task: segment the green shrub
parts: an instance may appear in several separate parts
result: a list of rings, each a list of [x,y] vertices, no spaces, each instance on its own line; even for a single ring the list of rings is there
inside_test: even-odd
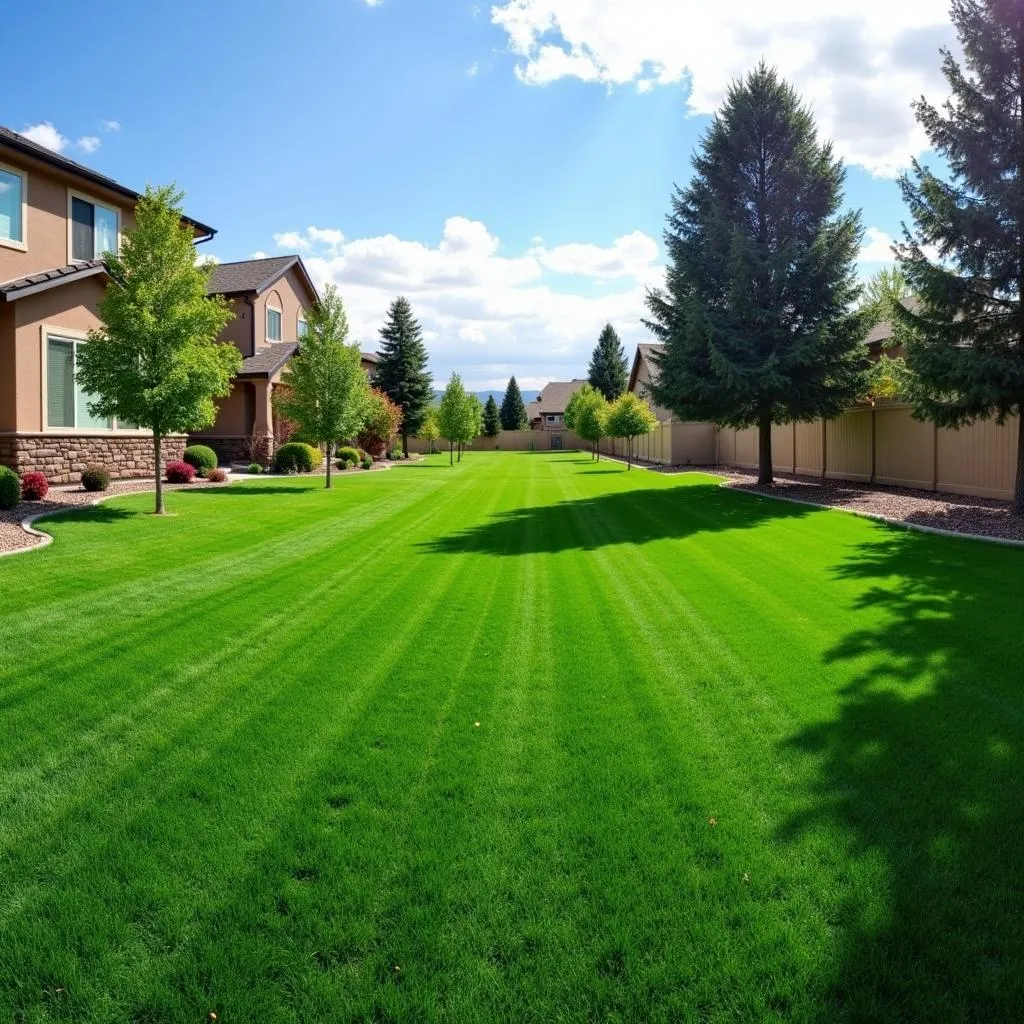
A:
[[[372,468],[373,462],[372,458],[368,454],[361,461],[361,466],[363,470],[368,470]]]
[[[301,442],[290,442],[283,445],[275,452],[274,461],[274,467],[277,472],[288,473],[296,472],[301,473],[311,472],[318,468],[323,460],[320,450]]]
[[[252,463],[247,467],[247,472],[254,475],[258,475],[263,473],[264,468],[261,464],[257,463]]]
[[[198,476],[205,477],[209,471],[218,468],[218,459],[216,453],[209,447],[197,444],[186,447],[183,456],[183,461],[194,467]]]
[[[110,482],[110,473],[103,465],[90,465],[81,473],[81,482],[84,490],[91,492],[95,492],[104,491],[108,489]]]
[[[340,462],[346,462],[356,466],[361,460],[361,456],[359,450],[350,446],[344,446],[337,449],[337,457]]]
[[[21,481],[17,473],[5,466],[0,466],[0,510],[9,510],[14,508],[21,502]]]
[[[397,447],[388,452],[388,457],[389,461],[398,461],[402,460],[403,456],[402,449]]]

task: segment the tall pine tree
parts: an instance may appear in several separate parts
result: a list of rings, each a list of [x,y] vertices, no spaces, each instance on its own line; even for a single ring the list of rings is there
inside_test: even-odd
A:
[[[694,157],[694,177],[686,190],[675,189],[665,239],[669,260],[665,290],[648,294],[649,327],[665,344],[658,383],[650,388],[653,399],[687,420],[711,420],[722,425],[759,428],[759,483],[772,483],[771,424],[835,416],[863,392],[865,363],[861,342],[868,328],[865,314],[849,312],[858,296],[855,268],[861,234],[858,212],[841,212],[845,171],[829,145],[818,142],[813,119],[793,89],[764,64],[733,85]]]
[[[602,393],[607,401],[613,401],[626,391],[628,380],[628,362],[618,335],[609,322],[603,329],[592,355],[588,370],[588,383]]]
[[[498,407],[492,393],[488,398],[483,410],[482,431],[483,435],[489,437],[494,437],[498,435],[501,429],[500,415]]]
[[[402,411],[401,437],[404,457],[408,457],[408,438],[415,435],[423,424],[433,398],[433,383],[427,367],[428,357],[420,325],[414,317],[410,303],[403,295],[394,300],[389,309],[386,321],[380,332],[381,341],[378,364],[373,379],[374,385],[388,396]]]
[[[951,15],[965,55],[963,67],[944,49],[942,69],[953,94],[941,111],[922,99],[915,103],[916,116],[952,171],[952,181],[944,181],[916,161],[899,183],[917,229],[904,228],[905,242],[897,247],[900,266],[920,302],[911,309],[893,306],[897,338],[905,343],[915,415],[955,429],[976,419],[1018,417],[1018,458],[1012,510],[1024,515],[1024,115],[1024,6],[1017,0],[954,0]],[[928,257],[926,247],[938,252],[936,258]]]
[[[500,412],[500,420],[502,428],[506,430],[518,430],[525,429],[528,425],[525,406],[520,389],[514,376],[509,381],[503,399]]]

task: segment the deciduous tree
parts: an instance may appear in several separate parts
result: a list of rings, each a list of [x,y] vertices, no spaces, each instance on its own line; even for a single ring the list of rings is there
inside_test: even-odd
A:
[[[464,388],[459,373],[453,373],[440,401],[437,418],[440,435],[450,442],[450,464],[454,464],[454,446],[463,444],[471,429],[472,411],[467,393]]]
[[[417,433],[417,437],[428,442],[428,448],[429,454],[434,454],[434,443],[441,436],[438,425],[438,410],[436,406],[432,406],[428,410],[422,425]]]
[[[402,409],[378,388],[370,388],[366,406],[358,436],[359,445],[375,458],[381,458],[386,454],[389,446],[402,424]]]
[[[218,336],[232,316],[224,298],[206,295],[212,264],[197,264],[192,228],[182,222],[182,193],[171,187],[148,188],[135,207],[135,226],[124,233],[120,252],[103,254],[111,280],[98,307],[103,327],[90,333],[88,344],[78,347],[77,381],[90,396],[89,409],[94,416],[114,418],[152,431],[156,487],[155,514],[164,514],[161,443],[167,434],[192,432],[213,424],[216,413],[215,398],[229,395],[233,378],[241,366],[241,355],[233,345],[217,343]]]
[[[657,424],[656,418],[648,405],[633,392],[626,392],[608,407],[606,422],[604,426],[608,436],[627,439],[627,466],[631,471],[633,443],[635,438],[649,433]]]
[[[327,451],[326,488],[331,488],[334,454],[338,444],[351,438],[361,429],[368,406],[369,387],[357,344],[347,344],[348,322],[341,298],[333,285],[327,285],[322,298],[308,310],[306,335],[301,339],[299,352],[292,358],[282,375],[282,387],[275,396],[275,406],[284,417],[298,424],[302,435],[309,441],[324,444]]]
[[[1018,451],[1013,511],[1024,515],[1024,5],[1006,0],[953,0],[952,17],[965,58],[961,65],[950,50],[943,50],[942,70],[951,90],[950,100],[940,110],[922,98],[915,103],[916,116],[952,174],[948,181],[916,161],[900,183],[914,223],[898,250],[899,265],[920,301],[913,309],[903,307],[893,310],[897,336],[905,345],[915,415],[954,429],[980,418],[1018,418]]]
[[[648,294],[649,327],[665,344],[657,380],[649,388],[652,398],[686,420],[709,420],[732,427],[759,427],[759,483],[772,483],[771,424],[835,416],[864,393],[867,362],[861,348],[869,323],[864,311],[851,311],[858,297],[856,265],[861,236],[859,213],[842,210],[845,172],[829,144],[818,141],[813,119],[792,88],[763,64],[731,87],[694,157],[694,177],[686,189],[675,189],[665,239],[669,259],[664,290]]]
[[[605,430],[609,406],[602,393],[588,383],[578,388],[571,396],[565,410],[564,419],[566,426],[582,439],[592,444],[592,458],[596,457],[599,461],[600,454],[599,447],[600,440],[606,435]]]

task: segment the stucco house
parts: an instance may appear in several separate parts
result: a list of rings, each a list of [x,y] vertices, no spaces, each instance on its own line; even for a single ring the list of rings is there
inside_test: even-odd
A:
[[[566,430],[564,419],[565,410],[571,397],[586,381],[582,379],[574,379],[570,381],[557,381],[546,384],[535,401],[527,405],[527,415],[531,430],[544,431],[551,435],[549,439],[550,447],[556,450],[561,447],[562,435]]]
[[[222,332],[220,341],[236,345],[244,359],[229,396],[219,401],[217,419],[211,427],[190,437],[191,443],[203,443],[214,449],[222,461],[269,460],[280,431],[272,398],[290,359],[299,351],[310,307],[318,300],[318,292],[301,258],[298,254],[217,264],[209,281],[209,294],[225,296],[234,316]],[[371,377],[377,363],[377,355],[362,351],[362,366]]]
[[[133,213],[140,194],[114,180],[31,141],[0,126],[0,462],[20,472],[40,469],[54,482],[74,481],[88,463],[103,463],[115,477],[144,476],[154,472],[151,433],[89,415],[88,397],[75,382],[76,353],[86,341],[89,330],[100,326],[97,309],[108,279],[100,254],[117,249],[122,233],[133,225]],[[186,217],[198,244],[214,237],[214,228]],[[166,460],[180,457],[186,439],[172,436],[163,446]]]

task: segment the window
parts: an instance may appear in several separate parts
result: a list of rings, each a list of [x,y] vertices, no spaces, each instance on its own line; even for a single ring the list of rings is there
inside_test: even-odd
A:
[[[88,407],[89,395],[81,389],[75,380],[77,350],[85,341],[54,336],[46,336],[46,426],[50,428],[95,429],[110,429],[113,425],[110,420],[91,416]]]
[[[281,341],[282,315],[281,311],[268,306],[266,312],[266,336],[268,341],[275,342]]]
[[[552,414],[548,414],[546,417],[546,421],[549,423],[556,423],[556,415]]]
[[[11,169],[0,166],[0,243],[15,248],[25,248],[25,218],[26,196],[25,176]]]
[[[307,335],[308,327],[306,320],[300,316],[299,317],[297,323],[297,338],[301,339]]]
[[[71,261],[85,261],[100,258],[105,251],[118,251],[119,215],[117,211],[76,195],[71,195],[70,202]]]

